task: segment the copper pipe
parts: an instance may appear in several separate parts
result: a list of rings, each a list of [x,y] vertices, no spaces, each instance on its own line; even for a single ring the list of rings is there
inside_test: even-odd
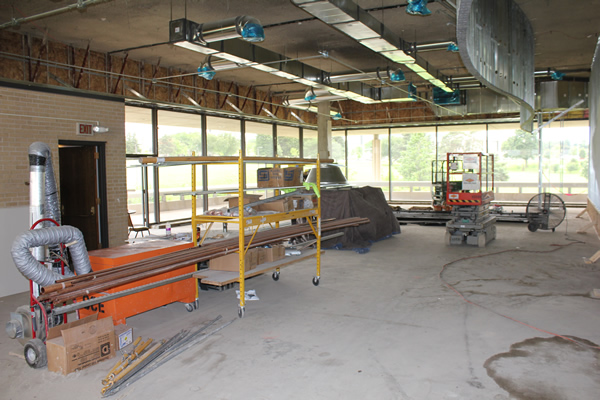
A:
[[[75,299],[84,295],[101,292],[109,289],[151,277],[234,252],[238,250],[237,238],[208,244],[202,247],[186,249],[166,255],[160,256],[89,274],[62,280],[53,285],[46,286],[39,299],[58,303]],[[312,228],[307,224],[274,229],[257,233],[256,237],[250,247],[256,247],[279,242],[286,238],[299,236],[312,233]],[[355,226],[370,222],[365,218],[349,218],[341,220],[329,221],[322,224],[322,231],[338,230],[346,227]],[[252,235],[247,235],[245,242],[247,246]],[[61,287],[64,282],[66,287]]]

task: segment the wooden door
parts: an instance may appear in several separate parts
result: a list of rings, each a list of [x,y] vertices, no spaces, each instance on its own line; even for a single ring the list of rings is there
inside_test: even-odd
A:
[[[99,206],[98,190],[97,157],[96,146],[60,146],[59,151],[60,187],[61,213],[62,224],[76,227],[83,233],[88,251],[101,248],[99,232],[98,204]]]

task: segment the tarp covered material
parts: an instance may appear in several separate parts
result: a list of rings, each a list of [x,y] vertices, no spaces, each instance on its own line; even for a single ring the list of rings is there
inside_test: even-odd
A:
[[[359,252],[366,252],[373,242],[401,232],[399,224],[387,202],[381,189],[368,186],[361,188],[321,190],[321,210],[323,219],[334,218],[338,219],[354,217],[370,218],[370,223],[361,225],[357,227],[348,227],[335,232],[344,232],[343,236],[322,242],[323,248],[352,249]]]

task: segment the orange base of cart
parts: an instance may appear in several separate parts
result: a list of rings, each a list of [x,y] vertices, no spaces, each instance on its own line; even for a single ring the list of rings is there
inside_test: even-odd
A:
[[[470,206],[474,206],[487,204],[491,202],[494,198],[494,193],[490,191],[488,192],[452,192],[448,193],[447,198],[446,205]]]
[[[190,303],[195,301],[197,293],[197,279],[191,278],[176,282],[87,307],[79,310],[80,318],[97,313],[99,313],[99,318],[105,318],[111,316],[115,325],[125,323],[126,318],[175,302]],[[193,243],[185,243],[163,240],[151,241],[134,243],[112,248],[90,251],[89,256],[92,268],[95,272],[112,268],[133,262],[139,261],[193,247]],[[196,271],[196,264],[165,273],[130,284],[119,286],[106,291],[109,294],[178,276]],[[82,300],[101,296],[99,295],[93,295],[77,299]]]

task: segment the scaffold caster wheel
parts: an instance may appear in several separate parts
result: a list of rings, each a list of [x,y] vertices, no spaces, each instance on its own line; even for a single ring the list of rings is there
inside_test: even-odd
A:
[[[194,303],[186,303],[185,306],[186,311],[190,312],[194,311],[195,307],[194,308]]]
[[[27,342],[24,347],[24,354],[25,360],[30,367],[36,369],[41,368],[47,365],[47,358],[46,347],[43,341],[36,338],[37,339],[32,339]]]
[[[314,286],[318,286],[319,284],[320,278],[315,276],[314,278],[313,276],[312,282]]]
[[[273,271],[272,278],[274,281],[278,281],[280,276],[280,273],[277,271],[275,271],[274,273]]]
[[[239,307],[238,310],[238,316],[239,318],[243,318],[245,315],[245,307]]]

